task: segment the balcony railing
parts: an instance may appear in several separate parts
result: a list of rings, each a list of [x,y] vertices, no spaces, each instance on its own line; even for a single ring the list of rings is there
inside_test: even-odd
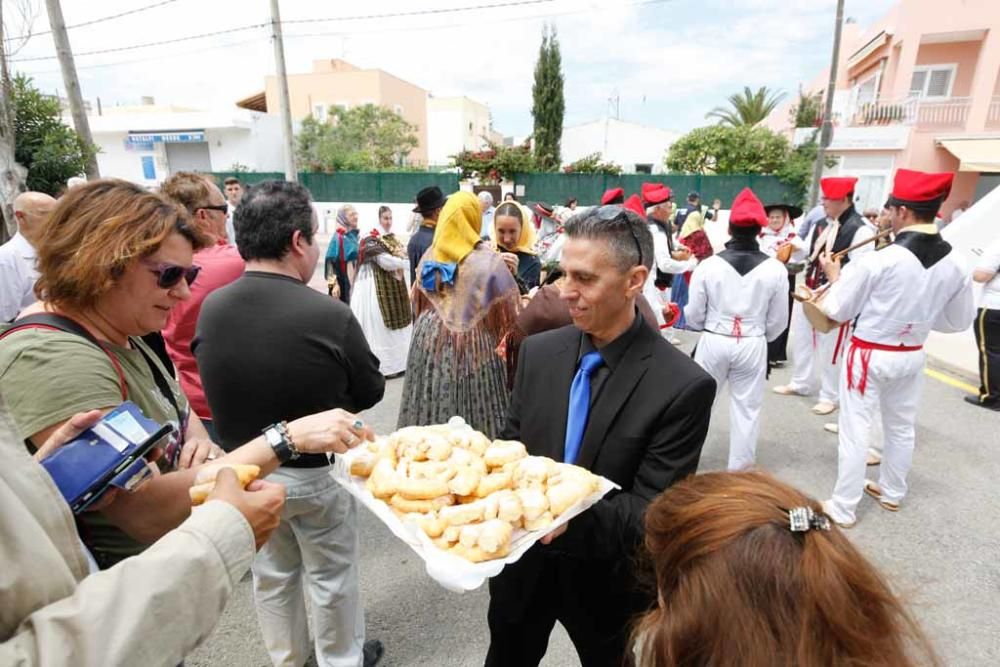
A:
[[[950,128],[965,127],[971,105],[971,98],[963,97],[938,98],[933,99],[910,97],[903,98],[878,98],[869,102],[855,104],[853,109],[848,115],[848,126],[871,126],[901,124],[915,126],[919,128]],[[1000,109],[998,109],[998,123],[1000,123]]]
[[[990,129],[1000,129],[1000,96],[995,96],[992,98],[988,109],[986,123],[986,127]]]

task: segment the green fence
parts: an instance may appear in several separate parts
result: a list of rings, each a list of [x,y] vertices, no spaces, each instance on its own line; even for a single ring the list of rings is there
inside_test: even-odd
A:
[[[710,204],[716,198],[722,200],[723,208],[727,209],[742,187],[750,187],[765,204],[782,202],[797,199],[793,188],[774,176],[754,175],[713,175],[633,174],[617,176],[592,174],[537,173],[518,173],[514,179],[516,189],[524,185],[523,201],[542,201],[552,205],[562,205],[569,197],[576,197],[581,205],[599,205],[602,194],[607,190],[616,187],[623,187],[627,197],[632,193],[639,193],[643,182],[662,182],[672,189],[676,202],[683,202],[689,192],[696,191],[701,194],[703,203]]]
[[[446,195],[459,189],[459,178],[457,173],[406,172],[338,172],[333,174],[321,173],[299,173],[299,180],[311,193],[315,201],[336,202],[402,203],[414,201],[417,193],[422,188],[437,185]],[[255,172],[247,173],[215,172],[211,174],[221,184],[226,177],[234,176],[243,183],[251,185],[266,180],[284,180],[284,174],[276,172]]]

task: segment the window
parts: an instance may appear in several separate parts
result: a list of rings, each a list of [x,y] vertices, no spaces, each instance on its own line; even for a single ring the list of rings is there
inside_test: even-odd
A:
[[[403,114],[404,109],[403,109],[402,105],[397,104],[395,105],[394,106],[394,111],[397,115],[402,116]]]
[[[313,116],[320,122],[325,122],[327,119],[327,114],[328,110],[326,104],[313,104]]]
[[[910,86],[910,93],[911,97],[928,98],[943,98],[950,97],[952,93],[952,87],[957,67],[955,64],[923,66],[914,68]]]
[[[879,76],[875,75],[856,85],[855,92],[857,105],[862,105],[870,103],[874,101],[877,93],[877,88]]]
[[[652,172],[653,165],[648,163],[642,164],[637,163],[635,166],[635,173],[640,174],[651,174]]]

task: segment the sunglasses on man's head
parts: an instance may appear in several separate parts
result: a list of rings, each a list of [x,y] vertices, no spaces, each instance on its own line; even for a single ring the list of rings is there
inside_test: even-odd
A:
[[[160,289],[171,289],[179,284],[183,278],[189,286],[193,285],[202,268],[197,265],[186,267],[164,263],[158,264],[150,265],[150,269],[157,277],[157,284]]]
[[[198,209],[211,210],[218,211],[224,213],[228,213],[228,205],[224,204],[219,205],[207,205],[199,206]]]
[[[638,255],[638,266],[643,266],[643,256],[641,244],[639,238],[633,225],[629,219],[625,208],[619,205],[605,205],[596,210],[596,217],[603,222],[613,222],[624,221],[630,232],[635,243]]]

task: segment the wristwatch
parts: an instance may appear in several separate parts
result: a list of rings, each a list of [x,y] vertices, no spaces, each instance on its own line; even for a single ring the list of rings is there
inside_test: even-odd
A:
[[[282,463],[299,458],[300,454],[290,436],[286,422],[279,422],[264,429],[263,434],[266,440],[274,452],[277,459]]]

